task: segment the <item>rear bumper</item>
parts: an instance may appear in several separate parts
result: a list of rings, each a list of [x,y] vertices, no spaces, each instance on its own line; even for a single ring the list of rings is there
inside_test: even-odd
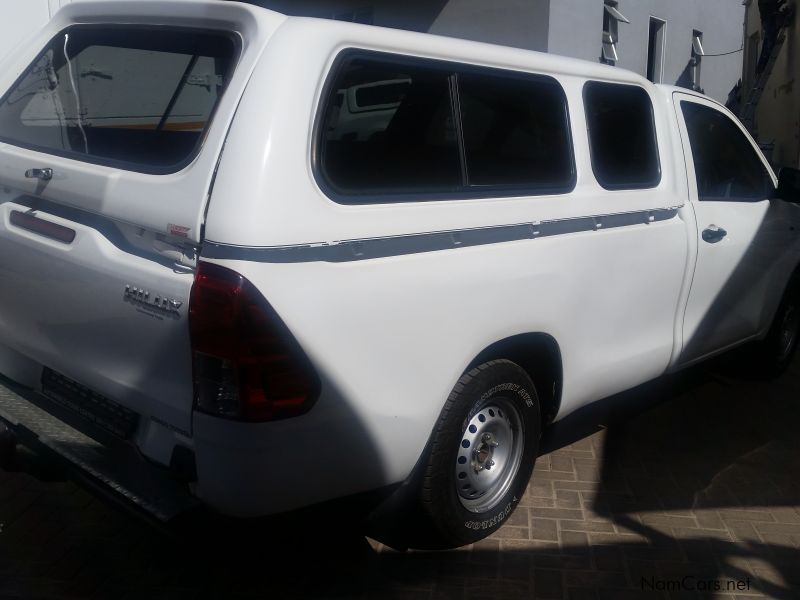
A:
[[[240,423],[194,412],[192,444],[196,461],[196,482],[191,486],[180,480],[174,453],[172,468],[168,469],[147,459],[132,441],[124,441],[92,429],[43,395],[0,375],[0,422],[8,427],[21,443],[40,453],[55,457],[74,477],[102,495],[144,516],[167,522],[190,509],[204,505],[225,516],[239,518],[261,517],[294,511],[333,500],[354,497],[384,489],[397,481],[387,477],[374,441],[354,414],[324,393],[311,413],[296,418],[266,423]]]
[[[195,493],[200,500],[218,512],[233,517],[247,518],[274,515],[382,489],[402,481],[404,477],[395,477],[385,468],[376,434],[342,396],[323,383],[322,391],[314,409],[301,416],[263,423],[240,422],[218,418],[195,411],[193,415],[193,443],[197,467],[197,484]]]
[[[165,469],[146,460],[133,445],[120,441],[116,443],[103,443],[55,416],[60,409],[43,395],[17,385],[0,375],[0,421],[10,429],[21,443],[33,449],[56,457],[80,479],[110,498],[160,521],[165,522],[198,504],[186,485],[178,481]]]

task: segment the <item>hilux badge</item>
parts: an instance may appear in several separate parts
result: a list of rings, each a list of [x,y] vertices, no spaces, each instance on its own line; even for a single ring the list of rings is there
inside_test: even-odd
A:
[[[158,294],[152,294],[150,291],[128,284],[125,287],[124,295],[125,299],[147,307],[169,312],[173,312],[177,313],[184,302]]]

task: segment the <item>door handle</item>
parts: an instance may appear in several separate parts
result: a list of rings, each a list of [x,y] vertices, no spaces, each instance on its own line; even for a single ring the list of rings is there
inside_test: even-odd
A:
[[[727,235],[727,231],[713,224],[707,228],[702,231],[702,239],[709,243],[715,243],[723,239]]]
[[[53,176],[53,172],[52,168],[32,168],[25,171],[25,177],[33,179],[33,178],[45,181],[51,180]]]

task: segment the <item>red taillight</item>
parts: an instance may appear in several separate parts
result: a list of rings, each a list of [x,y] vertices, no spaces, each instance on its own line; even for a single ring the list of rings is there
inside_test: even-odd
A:
[[[219,416],[250,421],[264,421],[291,417],[307,412],[315,402],[319,389],[318,379],[306,357],[284,323],[258,290],[240,274],[215,264],[200,262],[190,296],[189,319],[193,359],[195,406],[197,410]]]

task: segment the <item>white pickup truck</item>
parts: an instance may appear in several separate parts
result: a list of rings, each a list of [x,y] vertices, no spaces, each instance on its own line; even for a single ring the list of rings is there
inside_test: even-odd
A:
[[[289,17],[236,2],[121,0],[67,5],[0,74],[0,417],[19,441],[54,453],[94,486],[166,521],[199,503],[231,517],[259,517],[379,490],[384,506],[412,506],[426,527],[408,528],[407,546],[448,547],[469,543],[494,532],[514,509],[530,478],[542,429],[580,407],[749,341],[757,345],[755,366],[775,374],[788,364],[800,329],[800,172],[784,168],[778,180],[749,135],[725,108],[700,94],[652,84],[633,73],[606,66],[515,49],[341,22]]]

